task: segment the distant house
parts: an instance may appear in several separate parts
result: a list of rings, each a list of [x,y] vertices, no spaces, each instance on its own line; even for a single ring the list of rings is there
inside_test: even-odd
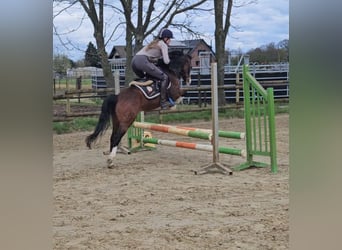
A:
[[[122,45],[117,45],[113,47],[111,52],[108,57],[109,59],[113,59],[126,58],[126,46]]]
[[[177,41],[177,44],[173,45],[171,41],[170,47],[170,51],[173,50],[181,50],[186,54],[190,55],[192,58],[192,67],[198,67],[203,66],[203,63],[207,64],[215,61],[216,59],[215,54],[210,46],[202,39],[198,39],[194,40],[189,40]]]
[[[192,67],[203,67],[208,68],[210,67],[210,63],[216,60],[215,54],[210,46],[202,39],[198,39],[194,40],[184,40],[182,41],[172,40],[169,47],[169,51],[177,50],[181,50],[185,54],[191,55],[192,60]],[[126,46],[122,45],[117,45],[112,48],[110,55],[109,53],[109,58],[112,63],[114,63],[113,59],[126,59]]]

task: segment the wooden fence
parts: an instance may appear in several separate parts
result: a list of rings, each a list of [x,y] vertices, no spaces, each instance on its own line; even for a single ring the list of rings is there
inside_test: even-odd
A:
[[[66,100],[62,103],[65,107],[63,114],[54,114],[53,121],[59,121],[70,120],[75,117],[94,116],[98,116],[100,113],[100,106],[95,110],[72,111],[71,105],[79,105],[71,100],[77,99],[79,104],[81,99],[93,99],[101,103],[103,98],[109,94],[119,92],[118,90],[123,87],[119,74],[115,74],[116,82],[120,82],[120,86],[116,85],[116,88],[99,88],[92,86],[92,89],[82,89],[81,79],[76,81],[75,87],[71,88],[70,84],[67,84],[65,90],[59,90],[58,93],[54,90],[53,100],[57,103],[58,100]],[[207,75],[193,74],[192,77],[192,82],[190,87],[183,87],[187,92],[183,99],[183,104],[195,104],[199,107],[183,110],[157,110],[151,112],[162,114],[180,112],[191,112],[202,111],[208,109],[206,105],[211,103],[211,86]],[[225,75],[225,86],[217,86],[221,89],[224,89],[227,105],[219,108],[241,108],[244,98],[242,89],[243,91],[242,74],[240,78],[240,73],[236,73],[234,79],[232,75]],[[272,87],[274,90],[274,95],[275,101],[282,101],[287,102],[289,97],[289,84],[287,79],[273,74],[271,78],[267,77],[270,75],[263,73],[258,77],[262,80],[257,81],[265,88]]]

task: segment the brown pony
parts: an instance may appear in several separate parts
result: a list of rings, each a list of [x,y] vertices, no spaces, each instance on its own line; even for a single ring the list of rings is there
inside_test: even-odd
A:
[[[112,132],[110,140],[110,144],[108,160],[108,167],[114,166],[113,160],[116,155],[118,145],[122,138],[136,118],[140,111],[149,111],[160,107],[160,96],[150,100],[146,98],[136,86],[131,86],[124,89],[117,95],[108,95],[103,102],[101,109],[101,113],[97,124],[92,134],[86,137],[86,144],[88,148],[91,148],[92,144],[97,140],[98,136],[102,136],[109,126],[111,117],[112,123]],[[180,80],[181,76],[188,86],[190,83],[191,57],[182,53],[174,52],[170,54],[170,64],[167,66],[161,64],[160,66],[162,69],[169,77],[171,84],[170,88],[168,90],[168,96],[176,102],[186,93],[180,87]]]

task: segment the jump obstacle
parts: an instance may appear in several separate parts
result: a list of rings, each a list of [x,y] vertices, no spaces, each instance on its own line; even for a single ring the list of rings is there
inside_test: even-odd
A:
[[[235,155],[245,157],[247,161],[244,163],[234,167],[234,170],[241,170],[252,167],[266,167],[271,166],[271,172],[276,173],[277,171],[275,126],[274,105],[273,88],[264,89],[248,71],[248,66],[244,64],[243,71],[244,107],[245,123],[245,133],[241,132],[226,131],[218,130],[217,85],[217,66],[214,62],[212,65],[212,92],[213,96],[212,109],[212,129],[202,129],[178,126],[174,126],[141,122],[135,121],[128,132],[128,143],[131,151],[136,151],[145,147],[146,144],[158,144],[168,146],[179,147],[197,150],[208,151],[213,153],[213,163],[203,167],[200,171],[193,171],[196,173],[205,173],[209,170],[214,167],[225,173],[233,174],[227,166],[219,162],[219,153]],[[203,139],[211,141],[211,145],[195,143],[143,137],[145,129]],[[236,139],[245,139],[246,143],[246,149],[241,149],[222,147],[218,147],[218,137],[222,137]],[[254,161],[254,156],[265,156],[270,158],[270,164]],[[139,141],[139,146],[133,148],[133,141]]]
[[[154,131],[177,134],[180,135],[212,141],[212,132],[213,131],[209,130],[187,127],[172,126],[142,122],[134,122],[133,125],[134,128],[147,129]],[[165,140],[153,138],[148,138],[144,137],[142,140],[143,143],[147,143],[156,144],[193,149],[212,152],[213,150],[213,145],[185,142],[179,141]],[[238,155],[246,157],[246,153],[244,149],[239,149],[223,147],[219,147],[219,153]],[[219,131],[219,136],[229,138],[244,138],[244,133],[235,132],[227,131]]]
[[[138,128],[154,130],[155,131],[170,133],[182,135],[196,138],[212,140],[211,139],[213,131],[209,129],[202,129],[189,127],[177,126],[173,126],[161,124],[157,124],[142,122],[134,122],[133,126]],[[245,133],[241,132],[227,131],[221,131],[218,131],[219,138],[220,137],[242,139],[246,138],[245,137]]]

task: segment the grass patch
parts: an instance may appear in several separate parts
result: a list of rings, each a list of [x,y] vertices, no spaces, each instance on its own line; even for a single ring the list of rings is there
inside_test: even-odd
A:
[[[56,88],[57,89],[61,89],[65,90],[68,83],[69,87],[69,89],[76,89],[76,78],[64,78],[62,79],[56,79],[54,83]],[[82,89],[90,89],[92,86],[92,79],[90,78],[83,78],[81,84],[82,85]]]
[[[201,111],[199,112],[195,112],[177,113],[163,114],[159,116],[158,114],[150,114],[145,116],[145,120],[146,122],[157,123],[161,123],[159,122],[166,123],[175,123],[173,122],[180,123],[186,123],[191,122],[195,120],[202,120],[209,121],[211,118],[211,112],[209,111]]]
[[[71,121],[61,122],[54,122],[53,125],[53,131],[57,133],[58,134],[68,133],[78,131],[89,131],[94,129],[97,123],[98,119],[99,118],[82,117],[84,118],[76,118]]]
[[[145,115],[145,121],[153,123],[190,123],[197,120],[204,121],[211,121],[211,110],[204,110],[202,111],[192,112],[174,113],[158,115],[159,114],[149,114]],[[78,131],[90,131],[94,129],[98,121],[97,117],[85,117],[80,118],[76,118],[71,121],[61,122],[53,122],[53,131],[58,134],[68,133]],[[244,112],[242,109],[228,108],[220,108],[218,114],[220,119],[239,118],[244,118]],[[284,103],[275,103],[275,114],[287,113],[289,112],[289,108],[288,104]]]
[[[288,113],[289,113],[289,107],[288,103],[275,103],[275,114]]]

